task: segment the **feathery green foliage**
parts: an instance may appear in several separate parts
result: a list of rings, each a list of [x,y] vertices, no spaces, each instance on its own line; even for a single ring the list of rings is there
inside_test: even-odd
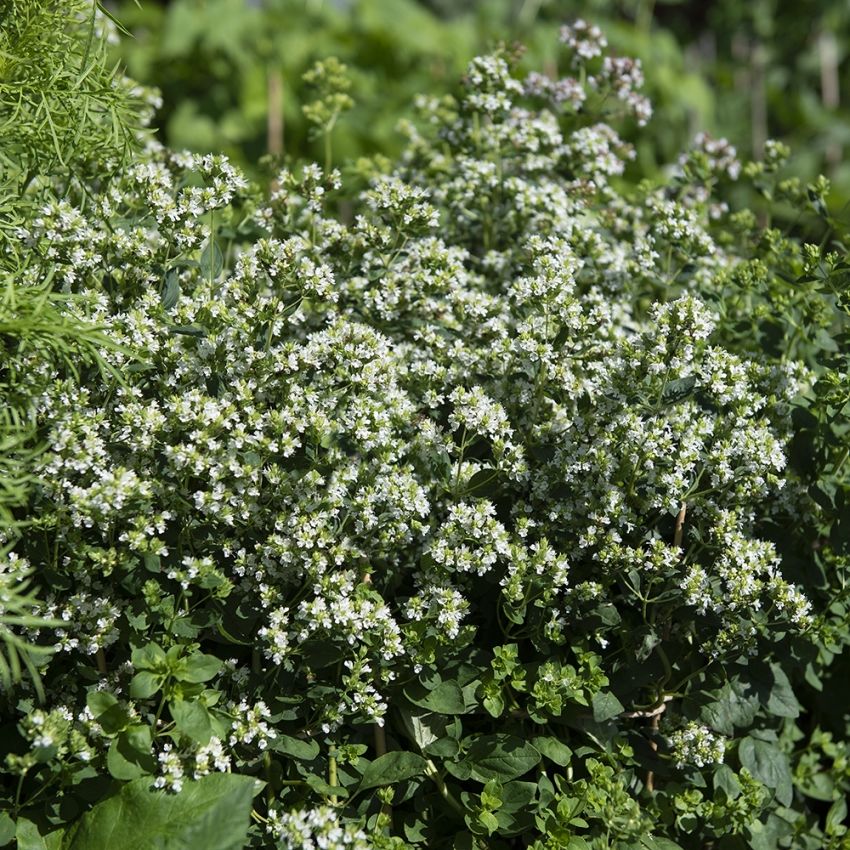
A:
[[[99,5],[88,0],[7,0],[0,8],[0,551],[5,552],[27,525],[26,507],[34,477],[31,470],[42,449],[33,399],[58,370],[78,378],[84,364],[103,365],[100,349],[113,346],[98,329],[75,318],[68,295],[58,291],[48,260],[21,238],[21,225],[37,216],[44,205],[64,196],[72,186],[84,194],[93,185],[101,186],[138,144],[140,120],[143,116],[140,92],[111,66],[107,55],[110,20]],[[30,570],[12,566],[0,573],[0,682],[7,690],[26,668],[42,690],[32,656],[45,653],[22,640],[14,629],[48,623],[28,614],[37,601]]]
[[[137,144],[133,126],[136,122],[137,104],[129,82],[109,65],[107,35],[110,22],[99,5],[87,0],[6,0],[0,13],[0,175],[5,189],[16,188],[20,195],[38,177],[98,176],[105,161],[114,163]]]

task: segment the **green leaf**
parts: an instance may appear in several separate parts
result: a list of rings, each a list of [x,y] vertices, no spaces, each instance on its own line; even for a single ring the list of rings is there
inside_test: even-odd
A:
[[[287,755],[302,761],[312,761],[319,756],[320,748],[318,744],[315,740],[305,741],[286,735],[278,733],[274,739],[269,743],[270,748],[277,752]]]
[[[401,708],[401,715],[406,731],[419,748],[423,750],[432,744],[444,738],[449,721],[447,717],[431,712],[413,710],[406,708]]]
[[[485,782],[491,779],[506,781],[522,776],[539,763],[541,757],[539,752],[529,743],[518,737],[503,733],[478,737],[469,749],[465,760],[470,770],[470,776],[478,781]]]
[[[0,815],[0,847],[3,847],[14,839],[16,834],[16,825],[15,823],[7,812],[2,812]]]
[[[694,374],[685,377],[672,380],[668,382],[664,388],[662,395],[663,402],[672,403],[680,401],[692,394],[697,382],[697,378]]]
[[[616,626],[620,624],[621,620],[621,616],[616,606],[608,603],[604,603],[599,605],[595,610],[596,614],[605,625],[612,626]]]
[[[364,772],[357,791],[394,784],[423,774],[427,764],[426,760],[417,754],[403,751],[393,751],[381,756],[369,764]]]
[[[161,671],[166,668],[167,661],[166,654],[159,645],[151,643],[139,648],[133,650],[131,657],[133,666],[138,670],[146,670]]]
[[[198,325],[177,325],[173,326],[169,326],[168,330],[171,334],[182,335],[197,337],[205,337],[207,332],[206,329]]]
[[[476,472],[469,480],[466,485],[466,494],[471,496],[478,497],[492,496],[497,492],[501,481],[501,474],[499,470],[488,468]]]
[[[594,695],[591,701],[593,710],[593,719],[597,722],[603,722],[611,719],[617,716],[624,711],[624,707],[614,694],[609,692],[599,692]]]
[[[497,693],[483,697],[482,704],[486,711],[493,717],[499,717],[503,713],[505,706],[505,702],[500,693]]]
[[[189,701],[176,699],[169,702],[169,708],[178,730],[192,740],[201,744],[207,744],[212,734],[212,727],[209,712],[203,704],[196,700]]]
[[[502,811],[511,812],[526,811],[531,807],[537,792],[537,784],[534,782],[513,781],[505,784],[501,790]]]
[[[141,723],[137,723],[127,728],[124,733],[128,744],[135,752],[143,756],[150,755],[152,744],[152,732],[151,727]]]
[[[783,805],[787,806],[791,803],[793,796],[792,778],[787,757],[776,744],[751,737],[747,737],[741,741],[738,752],[740,763],[755,777],[774,790],[778,801]]]
[[[96,719],[104,714],[110,709],[118,704],[117,698],[111,693],[107,691],[92,691],[87,694],[87,705]]]
[[[107,765],[110,775],[119,780],[133,780],[143,776],[154,774],[156,767],[156,763],[151,753],[151,735],[149,727],[138,725],[122,733],[111,742],[107,755]]]
[[[45,835],[41,835],[36,825],[32,822],[25,818],[18,818],[15,828],[14,836],[17,840],[17,850],[58,850],[62,849],[63,830],[55,830]]]
[[[798,777],[796,781],[796,786],[804,795],[826,802],[832,802],[835,798],[836,792],[834,779],[827,773],[820,772],[809,776]]]
[[[346,798],[350,795],[346,788],[339,786],[331,786],[318,776],[310,774],[304,780],[311,789],[324,796],[337,796],[341,798]]]
[[[460,749],[460,745],[456,739],[447,736],[447,737],[434,741],[423,749],[430,756],[435,756],[441,758],[454,758],[458,753]]]
[[[126,727],[130,719],[127,710],[119,704],[117,698],[111,693],[104,691],[91,691],[87,696],[87,705],[94,717],[103,728],[107,735],[112,735],[116,734]]]
[[[713,783],[715,790],[723,790],[730,800],[734,800],[740,795],[742,788],[734,771],[728,765],[722,764],[716,768],[713,778]]]
[[[771,813],[764,823],[757,820],[752,821],[747,825],[750,833],[749,845],[752,850],[776,850],[780,846],[779,839],[794,832],[794,827],[784,819],[780,817],[775,813]]]
[[[199,653],[195,653],[188,658],[185,671],[177,677],[182,681],[192,683],[202,683],[208,681],[218,674],[222,667],[222,661],[215,656]]]
[[[143,563],[146,570],[153,573],[159,573],[161,570],[161,560],[160,556],[152,553],[145,553],[143,556]]]
[[[848,810],[847,799],[843,797],[834,802],[827,813],[825,824],[825,828],[828,835],[836,832],[838,827],[842,825],[847,816]]]
[[[640,642],[635,653],[638,660],[643,661],[647,660],[661,641],[661,637],[653,628],[648,626],[646,628],[636,632],[636,636],[640,636]]]
[[[778,717],[797,718],[801,712],[801,707],[795,696],[789,680],[783,669],[777,663],[772,663],[769,667],[771,678],[766,706],[767,710]]]
[[[247,840],[252,802],[257,786],[254,778],[232,774],[213,774],[196,781],[186,781],[179,795],[151,790],[149,778],[138,779],[123,787],[119,794],[100,803],[82,817],[67,850],[162,850],[166,847],[170,850],[242,850]]]
[[[727,683],[711,695],[716,695],[715,700],[701,709],[701,717],[704,722],[716,731],[728,736],[734,736],[736,727],[749,726],[759,711],[758,698],[754,695],[743,696],[741,692],[741,684],[735,681]]]
[[[667,838],[663,837],[649,835],[641,837],[642,845],[649,850],[682,850],[681,846],[677,843]]]
[[[483,811],[478,814],[478,822],[487,832],[489,836],[498,829],[499,823],[495,815],[487,811]]]
[[[467,713],[471,708],[467,704],[462,687],[454,680],[440,682],[434,689],[428,689],[418,684],[406,689],[405,694],[413,704],[438,714],[447,715],[457,715]]]
[[[15,836],[17,840],[17,846],[18,850],[46,850],[46,845],[44,839],[39,832],[35,824],[24,818],[19,818],[17,822]]]
[[[179,280],[179,271],[176,269],[172,269],[167,272],[163,288],[161,294],[161,302],[164,309],[169,310],[174,307],[180,297],[181,291]]]
[[[215,280],[221,273],[223,266],[223,258],[222,253],[217,244],[213,239],[209,239],[201,255],[199,264],[203,276],[209,280]]]
[[[163,679],[162,675],[145,670],[142,670],[134,675],[130,683],[129,691],[130,695],[133,699],[142,699],[149,698],[160,689]]]
[[[571,749],[556,738],[550,736],[548,737],[538,736],[531,739],[531,743],[542,755],[560,766],[565,766],[569,765],[572,755]]]

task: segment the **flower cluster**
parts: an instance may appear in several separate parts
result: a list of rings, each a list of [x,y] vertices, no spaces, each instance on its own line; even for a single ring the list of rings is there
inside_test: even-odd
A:
[[[592,89],[610,92],[626,107],[627,111],[635,116],[639,125],[645,125],[653,113],[649,99],[637,91],[645,85],[640,60],[604,54],[609,43],[599,27],[578,19],[573,24],[561,27],[560,41],[572,51],[572,64],[574,68],[583,67],[592,60],[602,57],[602,63],[596,75],[586,75],[587,83]],[[581,97],[574,106],[580,105],[585,97]],[[562,99],[576,101],[575,97]],[[550,91],[560,86],[550,86]],[[562,85],[568,81],[562,80]]]
[[[568,46],[574,53],[573,63],[578,66],[584,62],[591,60],[601,55],[608,44],[606,37],[598,26],[589,24],[581,18],[570,25],[563,25],[560,31],[560,41]]]
[[[634,151],[591,106],[609,95],[641,123],[649,116],[638,63],[606,55],[602,33],[580,21],[562,33],[577,79],[517,78],[505,52],[473,61],[456,98],[433,105],[427,130],[415,134],[392,172],[372,177],[350,214],[335,216],[339,177],[312,166],[280,174],[269,196],[246,183],[224,158],[170,153],[152,144],[122,177],[44,208],[20,235],[76,296],[75,307],[120,346],[104,354],[105,372],[84,382],[58,369],[41,376],[38,412],[49,449],[40,467],[33,526],[18,552],[52,581],[44,612],[61,623],[34,636],[57,651],[44,667],[50,706],[74,718],[89,706],[84,745],[57,750],[55,759],[82,757],[121,780],[136,773],[173,792],[209,773],[236,770],[268,776],[267,834],[283,848],[367,848],[366,834],[339,813],[365,776],[367,747],[380,754],[393,734],[422,751],[405,777],[404,803],[427,808],[419,780],[491,781],[516,749],[518,770],[572,758],[543,734],[554,717],[578,740],[574,761],[607,791],[588,789],[588,811],[625,840],[647,826],[635,798],[638,774],[584,756],[631,759],[628,730],[642,707],[725,686],[731,663],[774,642],[776,629],[802,643],[815,622],[811,601],[786,573],[780,528],[808,510],[788,461],[793,431],[791,403],[807,376],[804,368],[730,345],[722,329],[747,309],[745,299],[719,305],[716,294],[751,258],[736,255],[710,192],[685,191],[677,172],[666,183],[623,192],[616,185]],[[678,768],[721,763],[725,745],[715,731],[692,723],[670,737]],[[535,800],[568,830],[585,821],[548,775]],[[710,170],[737,177],[735,151],[704,138],[697,142]],[[48,713],[21,727],[36,750],[64,734]],[[539,827],[517,807],[479,821],[530,834]],[[617,724],[603,748],[592,724]],[[511,738],[490,723],[525,722]],[[341,102],[313,120],[332,124]],[[358,824],[370,803],[346,811]],[[469,769],[457,754],[482,759]]]
[[[320,807],[307,812],[296,811],[288,812],[280,812],[276,810],[270,812],[267,830],[278,842],[277,846],[285,850],[372,850],[372,845],[363,831],[351,825],[341,823],[335,811],[329,807]]]
[[[673,732],[670,738],[671,748],[678,767],[693,766],[701,768],[724,762],[725,742],[722,737],[715,735],[706,727],[694,722],[689,722],[686,726]]]

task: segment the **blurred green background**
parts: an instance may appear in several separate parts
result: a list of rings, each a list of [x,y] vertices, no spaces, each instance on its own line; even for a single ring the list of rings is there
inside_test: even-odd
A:
[[[699,129],[729,138],[743,155],[758,155],[766,138],[779,138],[792,146],[796,172],[807,179],[822,171],[833,179],[835,203],[850,200],[850,165],[843,161],[850,139],[848,48],[850,44],[850,4],[845,0],[719,0],[357,0],[175,0],[164,2],[125,0],[110,6],[134,37],[122,39],[115,51],[132,77],[161,89],[163,100],[158,126],[162,139],[173,147],[224,152],[249,170],[268,151],[322,160],[321,142],[311,140],[300,106],[311,99],[300,77],[318,59],[336,55],[349,66],[355,107],[343,116],[334,132],[333,160],[339,165],[358,156],[398,152],[404,140],[396,130],[398,119],[410,116],[416,94],[450,92],[469,58],[501,42],[526,44],[528,67],[556,70],[559,25],[582,17],[603,27],[615,52],[641,57],[655,111],[649,130],[631,134],[638,147],[638,171],[647,175],[674,158]]]

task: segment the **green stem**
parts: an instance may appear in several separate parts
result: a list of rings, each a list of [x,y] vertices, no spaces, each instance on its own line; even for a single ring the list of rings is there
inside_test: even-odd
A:
[[[272,785],[271,762],[271,755],[267,750],[263,755],[264,772],[266,777],[266,796],[267,808],[271,809],[273,806],[275,795]]]
[[[440,794],[449,806],[462,816],[466,814],[464,809],[451,793],[447,787],[438,769],[432,760],[428,758],[425,770],[427,776],[435,783]]]
[[[456,498],[459,493],[459,485],[461,473],[464,454],[466,446],[466,441],[467,433],[465,425],[462,432],[460,450],[456,468],[455,479],[453,489],[453,494]]]
[[[165,683],[163,683],[163,693],[156,712],[154,720],[153,729],[154,737],[156,737],[158,733],[158,725],[166,703],[166,699],[164,687]]]
[[[327,132],[324,137],[325,161],[325,171],[328,172],[331,170],[332,160],[332,145],[330,132]]]
[[[671,665],[668,657],[662,645],[658,644],[656,648],[660,659],[661,660],[665,670],[665,676],[662,685],[662,689],[670,680],[673,674]]]
[[[328,784],[332,787],[337,787],[338,782],[337,779],[337,763],[335,755],[329,756],[328,775]],[[338,801],[338,797],[336,795],[332,795],[330,801],[332,805],[337,805]]]
[[[213,210],[210,214],[210,229],[209,244],[210,252],[209,275],[209,283],[210,289],[212,289],[213,281],[213,273],[214,263],[213,258],[215,254],[215,211]]]
[[[18,781],[17,786],[15,797],[15,802],[14,807],[16,812],[20,809],[20,798],[27,769],[22,772],[20,776]]]
[[[335,111],[325,128],[324,139],[325,163],[325,173],[328,174],[332,169],[332,134],[339,112]]]
[[[834,475],[837,477],[841,472],[847,460],[850,455],[850,447],[848,447],[843,454],[841,460],[837,463]]]

